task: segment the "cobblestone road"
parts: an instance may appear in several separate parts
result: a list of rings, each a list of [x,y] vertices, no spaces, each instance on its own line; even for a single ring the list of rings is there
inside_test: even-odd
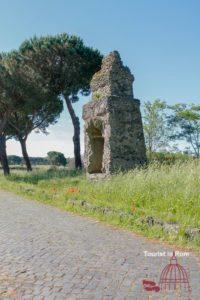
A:
[[[158,282],[162,268],[169,262],[169,257],[145,257],[144,250],[153,252],[160,251],[171,251],[166,246],[145,240],[130,233],[101,224],[93,220],[63,212],[51,207],[45,206],[33,201],[25,200],[6,192],[0,192],[0,299],[53,299],[148,299],[141,285],[142,279],[148,278]],[[199,266],[196,256],[190,253],[190,257],[179,258],[179,262],[189,270],[192,293],[191,299],[199,299],[200,291],[198,286],[199,282]],[[172,299],[176,298],[166,298],[160,293],[154,294],[151,299]]]

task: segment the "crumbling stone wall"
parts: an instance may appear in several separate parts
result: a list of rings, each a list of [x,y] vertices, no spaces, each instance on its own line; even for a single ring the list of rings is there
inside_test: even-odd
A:
[[[120,170],[125,171],[133,168],[146,162],[146,155],[140,108],[140,101],[133,98],[133,92],[132,85],[134,78],[129,69],[123,65],[118,52],[114,51],[103,60],[101,70],[94,75],[91,82],[92,100],[83,107],[83,118],[85,122],[85,152],[84,159],[86,170],[88,174],[97,174],[108,175]]]
[[[133,98],[133,93],[132,84],[134,80],[134,76],[131,73],[128,67],[123,66],[118,52],[114,51],[104,58],[102,65],[101,70],[94,74],[91,83],[92,96],[94,100],[111,96],[115,96],[123,98],[128,97]]]

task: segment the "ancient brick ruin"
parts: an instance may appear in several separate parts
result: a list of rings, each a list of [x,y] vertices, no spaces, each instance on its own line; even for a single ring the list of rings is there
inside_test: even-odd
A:
[[[91,82],[92,100],[83,107],[83,118],[85,122],[84,132],[85,134],[85,151],[84,160],[87,173],[90,177],[103,176],[103,177],[118,171],[125,171],[133,168],[146,162],[146,155],[143,131],[140,109],[140,100],[134,99],[132,85],[134,77],[130,72],[129,68],[124,66],[117,51],[112,52],[103,60],[101,70],[94,75]]]

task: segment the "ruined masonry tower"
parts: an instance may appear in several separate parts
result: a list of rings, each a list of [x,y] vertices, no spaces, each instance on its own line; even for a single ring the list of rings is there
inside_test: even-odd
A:
[[[146,162],[146,156],[144,139],[142,123],[140,111],[140,100],[134,99],[132,85],[134,78],[128,67],[123,66],[119,53],[115,50],[103,59],[101,70],[94,74],[91,82],[92,100],[83,107],[83,118],[85,122],[85,155],[84,160],[87,173],[91,178],[103,177],[118,171],[125,171],[133,168]]]

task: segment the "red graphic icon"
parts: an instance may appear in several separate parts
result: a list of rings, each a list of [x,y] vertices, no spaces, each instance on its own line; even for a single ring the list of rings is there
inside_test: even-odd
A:
[[[156,284],[154,281],[144,280],[143,281],[143,286],[146,291],[153,291],[158,292],[160,291],[160,287],[157,285]]]
[[[179,291],[183,290],[186,292],[191,293],[191,290],[189,282],[187,273],[184,267],[179,264],[175,255],[175,253],[173,250],[173,254],[170,259],[170,263],[165,266],[161,273],[160,277],[159,284],[156,284],[156,282],[149,280],[145,280],[145,279],[142,281],[144,290],[148,292],[170,291],[175,291],[179,290]]]
[[[190,287],[188,278],[187,273],[184,267],[179,264],[175,255],[175,253],[173,250],[173,254],[170,260],[170,262],[163,270],[160,277],[159,285],[161,290],[176,290],[177,288],[184,289],[186,290],[184,291],[190,292],[191,288]]]

